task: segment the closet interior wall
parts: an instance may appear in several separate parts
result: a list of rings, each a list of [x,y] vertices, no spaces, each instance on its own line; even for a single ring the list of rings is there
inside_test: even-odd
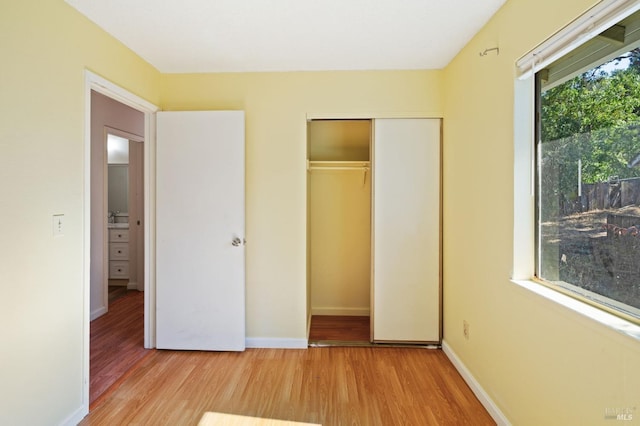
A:
[[[370,150],[372,126],[370,120],[310,120],[308,124],[308,270],[311,315],[347,315],[368,316],[370,312],[371,268],[371,185]]]

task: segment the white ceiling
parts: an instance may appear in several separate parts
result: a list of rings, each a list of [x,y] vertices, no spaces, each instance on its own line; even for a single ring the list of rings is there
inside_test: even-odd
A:
[[[164,73],[282,71],[420,69],[439,69],[444,67],[507,0],[123,0],[65,0],[72,6]]]

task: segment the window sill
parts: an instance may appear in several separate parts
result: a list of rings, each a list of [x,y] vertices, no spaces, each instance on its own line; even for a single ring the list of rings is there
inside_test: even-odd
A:
[[[511,279],[512,282],[540,296],[597,322],[619,333],[634,339],[640,341],[640,326],[632,323],[624,319],[604,311],[554,290],[536,282],[531,280],[519,280]]]

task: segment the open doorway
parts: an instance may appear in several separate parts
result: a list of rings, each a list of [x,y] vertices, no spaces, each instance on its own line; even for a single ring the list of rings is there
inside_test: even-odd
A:
[[[371,119],[318,119],[307,122],[308,151],[308,268],[311,315],[309,338],[310,344],[368,343],[370,339],[371,245],[371,182],[370,163]]]
[[[107,96],[92,90],[91,94],[90,165],[91,174],[90,207],[91,236],[90,245],[90,299],[91,321],[108,312],[108,279],[120,279],[130,281],[136,289],[143,290],[143,286],[138,287],[135,257],[144,258],[144,247],[139,254],[136,237],[139,229],[143,229],[141,219],[138,215],[134,218],[141,221],[140,227],[137,222],[129,223],[130,204],[136,214],[139,210],[137,197],[139,190],[138,181],[142,181],[142,159],[134,145],[145,140],[145,118],[144,113],[121,103]],[[133,163],[130,167],[130,144],[134,148],[132,153]],[[136,240],[134,245],[129,244],[130,239]],[[130,262],[129,258],[134,258],[134,263]],[[130,173],[130,168],[135,172]]]
[[[107,257],[108,291],[107,305],[132,290],[144,291],[144,170],[143,155],[144,139],[136,135],[128,134],[116,129],[106,128],[107,160],[107,248]]]
[[[90,406],[90,366],[91,352],[90,348],[92,327],[99,321],[105,322],[116,315],[104,315],[107,310],[115,314],[117,302],[109,306],[108,296],[109,256],[107,173],[107,133],[114,133],[138,144],[134,154],[140,157],[141,170],[137,196],[142,198],[143,207],[139,213],[140,221],[140,237],[135,244],[143,247],[144,254],[137,259],[137,273],[134,279],[126,279],[127,286],[136,292],[138,306],[134,307],[139,317],[142,308],[142,320],[136,320],[142,327],[143,339],[137,338],[136,346],[140,348],[153,348],[155,344],[155,278],[153,272],[155,265],[155,254],[151,249],[153,242],[155,219],[153,208],[155,185],[153,158],[155,151],[155,118],[156,106],[89,71],[85,71],[85,133],[84,242],[84,310],[83,403],[84,411],[88,413]],[[113,111],[105,113],[101,122],[97,122],[96,99],[128,111],[122,123],[114,118]],[[122,328],[125,320],[111,320]],[[124,373],[120,370],[110,369],[116,375]],[[125,363],[125,367],[132,368],[131,362]],[[128,319],[133,318],[130,313],[123,316]],[[108,336],[107,332],[99,333]]]
[[[121,378],[136,362],[145,356],[144,341],[144,226],[144,202],[143,147],[145,136],[145,117],[144,113],[96,91],[91,91],[91,259],[90,305],[91,309],[90,340],[89,407]]]

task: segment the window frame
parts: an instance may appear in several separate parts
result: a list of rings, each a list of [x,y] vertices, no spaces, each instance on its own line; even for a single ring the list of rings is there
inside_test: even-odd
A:
[[[533,77],[534,91],[534,114],[535,118],[533,131],[534,135],[534,167],[535,181],[534,185],[535,227],[535,253],[534,262],[535,268],[534,277],[543,284],[553,289],[557,289],[564,292],[570,296],[575,297],[598,308],[602,309],[626,319],[640,326],[640,308],[625,304],[615,299],[593,292],[573,283],[564,281],[552,282],[541,276],[541,226],[540,219],[542,206],[540,198],[542,177],[540,167],[540,163],[542,156],[542,93],[544,89],[542,81],[542,70],[535,73]],[[607,61],[607,55],[596,62]],[[627,46],[622,49],[626,51]]]
[[[537,188],[538,176],[537,165],[539,125],[539,101],[540,87],[535,74],[547,65],[577,48],[607,28],[640,9],[640,0],[606,0],[601,2],[517,61],[514,88],[514,226],[513,243],[513,267],[511,281],[519,286],[553,302],[598,322],[636,340],[640,340],[640,323],[639,319],[595,298],[538,278],[537,273],[538,263]],[[584,31],[588,27],[590,31]]]

